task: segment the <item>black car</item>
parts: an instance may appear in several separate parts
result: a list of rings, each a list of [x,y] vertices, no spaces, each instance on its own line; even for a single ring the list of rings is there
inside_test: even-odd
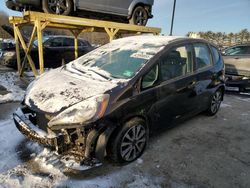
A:
[[[67,63],[75,59],[75,57],[74,38],[69,36],[59,36],[55,35],[57,36],[47,36],[43,37],[44,59],[44,67],[49,68],[55,68],[60,66],[65,63]],[[3,65],[17,69],[17,63],[15,46],[11,46],[10,48],[6,48],[2,51],[2,55],[0,58],[0,63]],[[78,39],[78,52],[80,56],[85,54],[90,51],[94,49],[87,40]],[[37,42],[36,40],[33,44],[33,47],[31,51],[31,56],[33,61],[34,61],[36,68],[39,68],[39,60]],[[24,51],[21,51],[21,61],[22,61],[25,55]]]
[[[227,77],[226,88],[229,92],[230,91],[250,92],[250,45],[249,43],[247,44],[241,44],[229,47],[223,52],[223,57],[225,62],[226,72],[226,79]]]
[[[205,111],[209,115],[214,115],[218,112],[224,93],[224,65],[222,57],[215,46],[203,40],[177,37],[151,36],[135,36],[116,40],[93,51],[66,65],[44,74],[30,85],[21,107],[14,114],[14,120],[17,127],[22,133],[32,140],[56,149],[58,153],[77,155],[83,161],[90,161],[94,159],[102,160],[106,156],[119,163],[130,162],[140,157],[147,146],[149,131],[160,126],[169,126],[178,121]]]

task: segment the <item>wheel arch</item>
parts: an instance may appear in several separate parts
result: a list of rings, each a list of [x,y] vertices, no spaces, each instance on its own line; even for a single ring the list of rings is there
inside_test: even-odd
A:
[[[69,0],[72,1],[73,5],[73,11],[75,12],[77,8],[76,4],[77,6],[77,2],[79,2],[79,0]],[[40,0],[40,5],[42,8],[43,9],[42,5],[43,7],[43,1],[45,0]]]
[[[108,140],[105,141],[107,141],[105,147],[106,152],[107,150],[107,156],[109,153],[109,151],[108,151],[110,147],[110,144],[112,144],[112,141],[115,137],[121,127],[122,126],[127,122],[137,118],[142,119],[145,123],[149,131],[150,126],[149,125],[148,119],[147,117],[143,115],[136,114],[134,115],[130,115],[123,119],[119,125],[113,127],[112,131],[109,135]],[[104,151],[101,151],[101,153],[98,153],[102,155],[98,155],[98,156],[103,158],[105,156],[105,152]],[[97,156],[97,151],[96,154]],[[101,143],[100,141],[99,143]]]
[[[152,6],[150,5],[149,4],[147,0],[142,0],[144,1],[140,0],[134,0],[130,5],[128,9],[128,18],[132,18],[131,17],[135,8],[139,6],[144,6],[142,7],[148,6]]]

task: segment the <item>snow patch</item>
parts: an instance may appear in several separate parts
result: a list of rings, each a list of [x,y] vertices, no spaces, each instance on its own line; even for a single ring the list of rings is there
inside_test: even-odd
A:
[[[224,103],[221,103],[221,107],[223,108],[227,108],[232,107],[232,105]]]
[[[24,96],[25,91],[16,84],[19,80],[20,82],[19,77],[17,73],[9,72],[5,72],[7,73],[1,73],[0,76],[0,85],[4,86],[9,92],[8,94],[2,95],[0,93],[0,104],[12,101],[22,101]]]

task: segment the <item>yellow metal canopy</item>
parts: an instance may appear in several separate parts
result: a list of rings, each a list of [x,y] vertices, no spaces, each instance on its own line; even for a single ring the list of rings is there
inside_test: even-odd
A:
[[[39,62],[40,72],[41,75],[44,71],[43,46],[43,35],[42,33],[45,28],[50,28],[65,29],[70,30],[74,37],[75,45],[75,58],[79,57],[78,56],[78,41],[77,39],[80,33],[85,32],[107,32],[111,42],[118,33],[121,34],[130,34],[151,33],[155,35],[160,34],[161,30],[160,28],[147,27],[121,23],[105,21],[74,17],[68,16],[49,14],[37,12],[28,11],[24,13],[22,17],[17,17],[13,16],[9,17],[9,21],[13,24],[14,34],[16,45],[18,71],[21,77],[22,73],[23,74],[25,62],[28,60],[28,62],[35,76],[39,75],[38,74],[33,61],[30,55],[30,52],[33,46],[33,42],[37,36],[38,46]],[[33,30],[28,44],[26,44],[20,31],[21,27],[25,25],[29,25],[33,26]],[[21,63],[20,50],[20,43],[25,53],[25,57]]]

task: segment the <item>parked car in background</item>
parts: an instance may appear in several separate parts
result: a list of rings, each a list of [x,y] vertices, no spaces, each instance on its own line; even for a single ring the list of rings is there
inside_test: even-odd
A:
[[[93,51],[62,67],[52,70],[40,77],[30,85],[22,105],[14,114],[14,120],[17,127],[22,133],[32,140],[56,149],[58,153],[75,155],[85,162],[94,159],[103,160],[104,156],[111,158],[114,162],[125,163],[133,161],[141,156],[146,147],[148,140],[149,131],[160,126],[170,126],[174,122],[182,120],[204,111],[209,115],[214,115],[218,112],[224,93],[224,65],[223,60],[217,48],[204,40],[187,38],[158,36],[136,36],[116,40]]]
[[[49,36],[43,37],[44,63],[44,67],[49,68],[55,68],[60,66],[65,63],[67,63],[75,59],[74,38],[69,36],[60,36],[56,35],[58,36]],[[3,49],[2,52],[2,57],[0,57],[0,63],[5,66],[17,69],[17,60],[15,47],[11,46],[13,47]],[[78,50],[79,56],[81,56],[94,49],[87,40],[78,39]],[[33,61],[34,61],[36,68],[39,68],[39,60],[37,42],[36,40],[33,44],[33,47],[31,51],[31,56]],[[21,50],[21,60],[23,60],[25,54],[23,50]]]
[[[153,17],[152,14],[152,7],[155,0],[108,0],[110,1],[102,0],[59,0],[61,1],[55,0],[7,0],[6,4],[9,9],[22,11],[23,9],[28,10],[43,11],[47,13],[65,15],[70,15],[79,12],[79,10],[85,11],[87,16],[92,15],[100,19],[109,15],[112,17],[112,15],[119,16],[124,18],[132,24],[146,26],[148,19]]]
[[[227,90],[245,92],[250,91],[250,44],[243,44],[239,45],[236,45],[228,48],[224,50],[223,54],[224,62],[225,60],[226,71],[227,83],[226,81]]]
[[[10,48],[14,49],[15,47],[15,42],[11,39],[1,39],[0,42],[0,58],[2,58],[3,54],[6,49],[12,49]]]

